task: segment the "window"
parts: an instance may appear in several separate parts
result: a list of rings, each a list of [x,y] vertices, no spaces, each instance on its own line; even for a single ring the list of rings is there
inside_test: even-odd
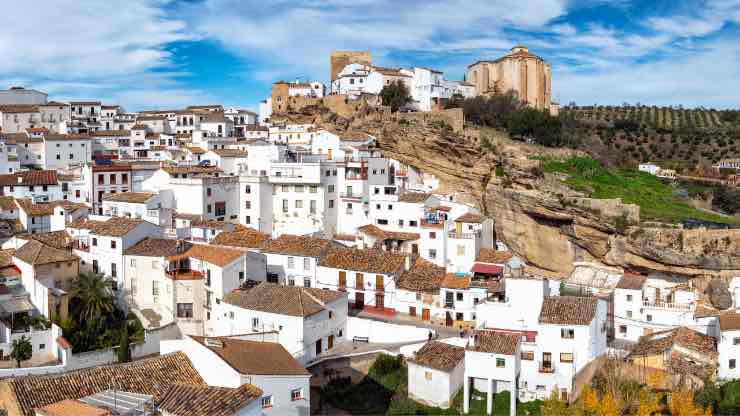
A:
[[[736,359],[730,359],[729,362],[729,368],[731,369],[735,369],[736,365]]]
[[[301,200],[296,200],[295,203],[295,208],[298,209],[302,209],[303,205],[303,201]]]
[[[288,257],[287,262],[287,267],[288,269],[292,269],[296,266],[294,264],[295,262],[295,258],[293,257]]]
[[[430,249],[429,252],[429,258],[432,259],[436,259],[436,250],[434,249]]]
[[[303,267],[305,271],[309,271],[310,269],[310,259],[308,258],[304,258],[303,261]]]
[[[534,360],[534,352],[532,351],[522,351],[521,354],[521,359],[530,361]]]
[[[316,214],[316,202],[315,200],[311,200],[310,203],[310,213],[312,214]]]
[[[573,354],[571,353],[560,353],[560,362],[565,363],[572,363],[573,361]]]
[[[209,198],[212,194],[212,192],[211,188],[207,188],[206,190],[206,194]]]
[[[464,296],[462,292],[457,292],[456,295],[456,300],[459,301],[463,301],[463,296]]]
[[[497,368],[501,368],[505,367],[505,359],[501,358],[497,358],[496,361],[496,366]]]
[[[311,287],[311,282],[310,278],[304,278],[303,286],[306,287]],[[331,315],[331,312],[330,313]]]
[[[136,259],[133,259],[133,257],[130,261],[130,266],[135,268],[136,266]]]
[[[58,153],[56,156],[56,160],[60,160],[61,158],[61,157]]]
[[[377,219],[377,224],[382,225],[388,225],[388,220],[386,219]]]
[[[309,188],[310,193],[317,193],[318,187],[315,185],[311,185]]]
[[[630,294],[626,295],[627,302],[628,301],[632,301],[632,296],[633,295]]]
[[[177,306],[177,317],[180,318],[192,318],[193,316],[193,304],[191,303],[178,303]]]
[[[262,408],[269,408],[273,406],[273,397],[274,396],[270,395],[261,398],[261,404]]]
[[[568,328],[561,328],[561,338],[568,339],[573,339],[574,337],[574,329]]]
[[[249,194],[250,192],[251,194],[251,187],[250,185],[246,185],[245,188],[245,193]]]
[[[303,397],[302,392],[303,394],[303,390],[301,389],[295,389],[291,390],[291,399],[292,401],[301,400]]]
[[[115,249],[116,247],[116,242],[115,240],[111,240],[110,245],[111,249]]]
[[[259,319],[255,317],[253,318],[252,319],[252,327],[256,329],[257,328],[259,328]]]
[[[122,179],[122,184],[127,184],[128,182],[128,174],[125,173],[121,175]]]
[[[632,318],[632,311],[626,311],[627,318]]]
[[[117,272],[116,263],[111,263],[111,276],[113,277],[117,277]]]
[[[329,193],[334,193],[335,188],[334,185],[328,185],[327,188]]]
[[[97,246],[97,238],[92,238],[92,246]]]
[[[284,192],[289,192],[289,186],[287,185],[282,185],[281,187],[281,191]]]
[[[428,380],[432,380],[433,376],[432,372],[428,371],[425,371],[425,379]]]
[[[392,210],[393,209],[393,205],[391,204],[388,205],[388,210]]]
[[[457,248],[457,256],[464,256],[465,254],[465,246],[463,245],[458,245]]]
[[[430,232],[429,234],[429,238],[432,239],[436,239],[436,232]]]
[[[740,345],[740,338],[737,338],[737,337],[733,339],[733,345]]]
[[[652,315],[647,315],[646,318],[648,322],[651,322],[652,320]]]
[[[398,221],[398,225],[399,227],[403,227],[404,225],[404,220],[400,219]]]
[[[294,188],[294,192],[299,193],[303,193],[304,191],[304,186],[302,185],[295,185]]]
[[[627,332],[627,326],[625,325],[620,325],[619,330],[620,334],[626,334]]]
[[[245,219],[245,223],[247,224],[251,224],[251,216],[246,216]]]
[[[283,199],[282,202],[282,211],[283,213],[287,213],[288,211],[288,201],[287,199]]]
[[[74,156],[71,152],[69,155],[69,159],[71,160],[74,159]]]
[[[328,207],[331,208],[329,209],[334,208],[334,200],[329,200],[329,202]]]
[[[251,209],[251,201],[245,201],[245,209]]]
[[[414,227],[418,226],[418,221],[414,220],[410,220],[409,222],[409,226]]]
[[[209,203],[206,208],[207,208],[207,213],[211,213],[212,211],[212,207]]]
[[[295,286],[295,280],[293,276],[290,276],[288,279],[288,283],[287,281],[288,286]]]

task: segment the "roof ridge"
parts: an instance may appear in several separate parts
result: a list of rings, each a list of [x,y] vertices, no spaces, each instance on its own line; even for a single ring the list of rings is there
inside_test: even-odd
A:
[[[326,306],[326,303],[317,298],[307,290],[309,288],[303,287],[302,286],[301,291],[312,299],[319,304],[323,306]]]

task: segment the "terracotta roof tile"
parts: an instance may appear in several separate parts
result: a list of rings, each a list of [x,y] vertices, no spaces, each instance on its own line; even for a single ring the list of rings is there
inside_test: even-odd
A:
[[[483,223],[486,219],[486,217],[482,215],[469,212],[462,215],[453,221],[456,221],[454,222],[469,223]]]
[[[222,267],[246,255],[242,251],[209,245],[201,244],[194,244],[185,252],[176,256],[177,257],[191,257]]]
[[[15,201],[15,198],[14,198],[10,196],[0,196],[0,209],[7,211],[14,210],[18,208]]]
[[[432,194],[428,193],[414,192],[405,192],[399,196],[398,202],[415,203],[420,203],[426,201]]]
[[[131,135],[130,130],[98,130],[100,131],[90,132],[89,135],[95,137],[127,137]]]
[[[55,185],[58,183],[57,172],[54,170],[43,170],[39,171],[33,170],[22,171],[11,174],[0,175],[0,185],[7,186],[27,186],[50,185]],[[18,178],[22,178],[19,183]]]
[[[519,336],[509,333],[487,330],[477,330],[472,333],[473,339],[473,345],[468,345],[467,350],[471,351],[491,353],[506,355],[515,355],[517,347],[519,343]]]
[[[216,149],[211,151],[215,153],[219,156],[222,157],[239,157],[244,158],[248,156],[248,152],[237,149]]]
[[[11,378],[6,381],[15,397],[24,416],[33,416],[33,409],[38,408],[69,399],[78,399],[110,389],[112,379],[116,380],[119,390],[159,397],[173,384],[205,385],[204,381],[183,352],[176,352],[168,354],[124,364],[117,364],[48,375],[35,375]]]
[[[390,239],[394,239],[406,241],[418,240],[420,237],[420,233],[401,232],[387,231],[383,230],[373,224],[369,224],[364,226],[358,227],[358,231],[364,233],[377,239],[385,240]]]
[[[438,294],[445,274],[445,268],[436,265],[418,256],[416,260],[408,271],[403,272],[397,281],[396,286],[401,289]]]
[[[308,288],[293,286],[286,286],[263,282],[250,289],[238,289],[224,296],[224,302],[247,309],[293,316],[308,316],[324,311],[324,304],[348,296],[343,292],[331,291],[326,289]]]
[[[514,255],[511,251],[500,251],[493,248],[482,248],[476,258],[476,262],[486,263],[493,264],[504,264],[508,262]]]
[[[141,220],[122,217],[112,217],[105,221],[81,219],[68,224],[68,228],[83,229],[89,229],[94,234],[118,237],[126,235],[140,225],[146,223],[145,221]]]
[[[318,258],[332,245],[340,245],[330,240],[306,236],[300,236],[284,234],[277,238],[267,241],[262,247],[261,251],[267,253],[280,254]]]
[[[186,416],[229,416],[240,414],[240,410],[262,396],[263,392],[260,388],[250,384],[245,384],[235,388],[204,386],[198,386],[177,384],[171,386],[158,402],[158,409],[165,411],[167,415]]]
[[[432,368],[443,371],[448,372],[454,369],[464,358],[465,352],[465,348],[436,341],[430,341],[425,344],[415,353],[414,357],[409,359],[408,361],[421,366]]]
[[[145,203],[157,195],[155,193],[145,192],[122,192],[113,194],[109,193],[103,195],[103,201],[119,202],[134,203]]]
[[[247,230],[241,231],[232,231],[230,232],[226,231],[219,233],[211,243],[211,244],[216,245],[231,246],[236,247],[251,248],[253,249],[262,247],[269,239],[268,235],[251,228],[247,228]]]
[[[2,105],[0,108],[0,112],[5,113],[35,113],[39,112],[38,105]]]
[[[544,324],[571,325],[589,325],[596,315],[597,303],[597,297],[557,296],[549,296],[544,298],[539,317],[539,323]]]
[[[36,409],[36,414],[42,416],[110,416],[111,414],[108,410],[87,404],[80,401],[67,399],[59,402]]]
[[[248,375],[311,375],[279,342],[263,342],[224,337],[208,337],[209,340],[216,340],[220,346],[213,346],[206,343],[206,337],[192,336],[192,339],[208,348],[241,374]]]
[[[52,263],[71,261],[79,261],[78,257],[66,251],[57,249],[46,245],[36,240],[31,240],[23,245],[22,247],[16,250],[14,256],[26,263],[33,265],[40,265]]]
[[[66,250],[70,248],[73,240],[65,230],[64,230],[50,232],[19,235],[16,237],[24,240],[36,240],[48,246],[61,250]]]
[[[168,239],[147,237],[124,251],[124,255],[155,257],[169,257],[185,253],[193,244],[183,240]]]
[[[340,246],[329,247],[319,259],[319,265],[332,268],[372,273],[392,274],[402,270],[405,260],[405,255],[388,251],[373,249],[367,249],[363,250]]]
[[[705,354],[713,357],[717,355],[717,350],[715,338],[701,333],[685,327],[680,327],[672,329],[658,332],[640,337],[638,342],[630,353],[630,357],[650,355],[658,354],[670,349],[675,345]]]

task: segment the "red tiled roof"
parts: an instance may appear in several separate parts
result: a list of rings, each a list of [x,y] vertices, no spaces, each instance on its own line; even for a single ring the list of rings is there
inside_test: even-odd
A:
[[[58,182],[57,172],[54,170],[43,170],[39,171],[33,170],[28,171],[22,171],[11,174],[0,175],[0,186],[27,186],[50,185],[56,185]],[[19,182],[18,178],[22,180]]]

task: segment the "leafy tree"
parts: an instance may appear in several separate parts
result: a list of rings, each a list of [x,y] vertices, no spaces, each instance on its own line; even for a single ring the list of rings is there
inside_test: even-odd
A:
[[[380,95],[383,105],[390,106],[392,112],[396,112],[412,101],[408,88],[404,82],[398,80],[384,86],[380,92]]]
[[[638,407],[636,412],[637,416],[652,416],[660,414],[661,407],[660,403],[662,398],[662,395],[654,393],[646,388],[642,388],[639,394],[639,400]]]
[[[525,138],[529,138],[539,144],[550,147],[556,147],[564,144],[562,133],[562,127],[558,118],[552,116],[546,111],[542,111],[531,108],[526,108],[514,112],[510,116],[506,125],[508,130],[511,135]]]
[[[541,408],[541,412],[542,416],[570,416],[574,413],[569,408],[566,402],[560,400],[557,393],[558,389],[554,388],[552,393],[547,399],[543,401]]]
[[[740,190],[732,190],[724,186],[717,188],[714,192],[714,196],[712,202],[713,207],[717,208],[730,214],[733,214],[740,211]]]
[[[446,108],[462,108],[467,122],[482,126],[497,128],[505,128],[507,121],[512,113],[520,109],[524,108],[524,104],[519,100],[516,92],[511,90],[503,94],[499,94],[488,97],[480,96],[468,99],[464,99],[460,96],[454,97],[447,103]]]
[[[101,274],[85,273],[80,275],[73,285],[72,292],[74,302],[73,307],[74,314],[83,322],[96,318],[104,314],[113,312],[115,308],[114,299],[110,293],[106,279]]]
[[[13,340],[12,344],[12,348],[10,356],[12,359],[16,361],[17,367],[21,368],[21,362],[29,359],[32,357],[33,349],[32,344],[29,338],[24,335],[21,338]]]
[[[130,342],[129,336],[128,323],[124,321],[121,332],[119,345],[117,353],[118,353],[118,362],[123,363],[131,361]]]
[[[682,388],[681,390],[675,391],[670,394],[669,407],[670,414],[673,416],[712,416],[711,407],[703,408],[695,403],[692,391],[687,388]]]

